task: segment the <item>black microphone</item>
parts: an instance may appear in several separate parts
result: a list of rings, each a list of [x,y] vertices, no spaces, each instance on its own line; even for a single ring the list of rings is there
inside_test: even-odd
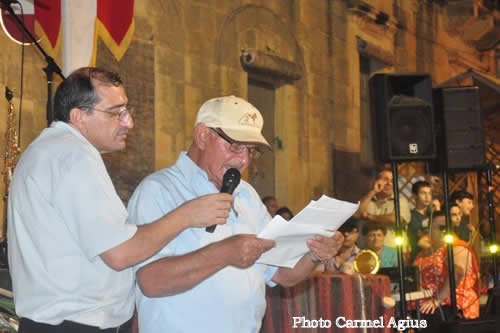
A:
[[[232,194],[237,186],[239,185],[241,176],[240,172],[235,168],[229,168],[225,173],[223,177],[223,180],[220,192],[225,193]],[[216,227],[216,225],[213,225],[206,227],[206,232],[213,233]]]
[[[11,6],[11,4],[19,3],[18,0],[0,0],[0,5],[2,5],[6,8]]]

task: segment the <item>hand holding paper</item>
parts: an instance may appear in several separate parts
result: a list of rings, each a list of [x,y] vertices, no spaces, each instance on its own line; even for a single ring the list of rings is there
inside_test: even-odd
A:
[[[271,239],[276,242],[276,246],[263,254],[257,261],[259,263],[293,268],[298,261],[309,251],[306,240],[314,238],[317,234],[327,237],[331,237],[334,233],[357,209],[359,205],[334,199],[324,195],[317,201],[313,201],[288,222],[278,215],[273,218],[257,237],[262,238]]]
[[[251,267],[261,255],[264,252],[275,246],[275,242],[271,240],[258,238],[252,234],[240,234],[229,237],[222,241],[228,245],[229,252],[228,250],[227,252],[229,259],[229,264],[235,267],[244,268]]]
[[[325,237],[317,234],[314,238],[307,240],[307,246],[310,250],[311,254],[318,260],[325,261],[330,259],[337,255],[338,251],[343,245],[344,237],[341,232],[335,232],[332,237]]]

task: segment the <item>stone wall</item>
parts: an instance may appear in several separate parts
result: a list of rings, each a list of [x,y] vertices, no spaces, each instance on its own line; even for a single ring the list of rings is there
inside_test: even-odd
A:
[[[481,53],[455,33],[444,28],[447,14],[445,8],[427,1],[294,0],[143,0],[135,2],[136,29],[133,43],[121,63],[115,63],[103,44],[99,44],[98,63],[119,70],[125,79],[130,98],[137,107],[136,126],[130,137],[130,146],[127,151],[104,157],[121,195],[126,202],[133,188],[146,174],[174,163],[180,151],[188,149],[192,137],[195,114],[204,101],[215,96],[231,94],[247,97],[248,74],[240,64],[241,49],[250,48],[282,58],[303,68],[302,77],[298,80],[277,85],[275,92],[275,134],[283,144],[282,148],[274,147],[276,197],[296,213],[309,201],[324,193],[352,200],[358,197],[366,184],[360,181],[360,94],[359,39],[369,43],[368,55],[384,63],[384,71],[429,72],[437,84],[471,67],[483,72],[493,70],[487,65],[488,51]],[[21,144],[24,148],[46,125],[44,112],[46,97],[43,71],[44,61],[33,47],[28,47],[25,58],[25,85],[22,117]],[[0,32],[0,88],[7,84],[15,93],[14,103],[18,106],[20,67],[20,48]],[[0,138],[5,133],[6,101],[0,97]],[[343,177],[337,187],[335,177]],[[0,151],[3,157],[4,147],[2,143]]]

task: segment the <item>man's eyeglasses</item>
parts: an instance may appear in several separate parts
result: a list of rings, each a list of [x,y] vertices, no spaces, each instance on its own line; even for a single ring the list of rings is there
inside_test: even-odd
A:
[[[257,159],[262,155],[262,151],[257,147],[250,147],[244,144],[241,144],[234,141],[228,137],[224,134],[213,128],[209,128],[229,144],[230,144],[230,148],[231,152],[239,154],[247,150],[248,154],[251,159]]]
[[[93,110],[110,114],[112,118],[113,117],[118,117],[119,120],[122,121],[126,118],[127,115],[131,115],[134,111],[135,110],[133,106],[126,105],[126,106],[113,107],[109,109],[103,110],[94,107]],[[115,109],[117,111],[112,111]]]

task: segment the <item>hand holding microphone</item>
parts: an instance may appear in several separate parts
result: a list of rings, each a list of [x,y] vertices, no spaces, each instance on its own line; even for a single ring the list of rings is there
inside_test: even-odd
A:
[[[229,168],[225,173],[223,177],[223,180],[220,192],[225,193],[232,194],[237,186],[238,186],[240,182],[241,176],[240,172],[235,168]],[[208,227],[206,227],[206,232],[208,232],[213,233],[216,227],[216,225],[212,225]]]

